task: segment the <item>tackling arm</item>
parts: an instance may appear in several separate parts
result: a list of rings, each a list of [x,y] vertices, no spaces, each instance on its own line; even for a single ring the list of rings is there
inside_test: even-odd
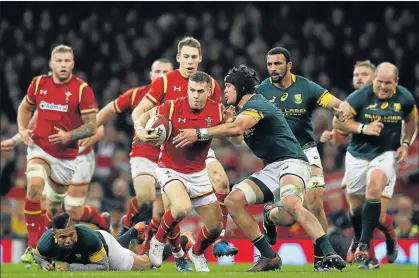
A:
[[[411,112],[404,120],[404,121],[402,133],[401,143],[407,144],[409,148],[411,144],[412,144],[416,137],[417,133],[418,120],[417,113],[417,109],[415,105]]]
[[[106,106],[100,110],[96,116],[96,124],[99,128],[100,127],[107,122],[111,120],[115,113],[117,113],[117,111],[115,109],[113,101],[109,103]]]
[[[253,117],[249,115],[239,114],[235,121],[231,123],[227,123],[223,124],[213,127],[207,129],[200,129],[201,135],[205,135],[205,130],[207,131],[207,137],[212,138],[229,137],[240,136],[242,137],[244,132],[252,127],[257,124],[258,120]]]
[[[108,256],[104,256],[100,261],[94,263],[86,264],[80,264],[72,263],[74,264],[69,264],[69,270],[74,271],[106,271],[110,270],[110,264]]]

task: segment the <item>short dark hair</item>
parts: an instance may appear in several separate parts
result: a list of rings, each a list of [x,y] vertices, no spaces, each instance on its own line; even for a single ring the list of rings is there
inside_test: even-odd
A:
[[[189,81],[191,81],[199,83],[205,83],[210,84],[211,80],[211,78],[207,73],[200,71],[198,71],[194,73],[189,77]]]
[[[52,221],[52,227],[54,230],[57,229],[65,229],[73,225],[73,222],[71,218],[67,212],[63,212],[65,213],[55,215]]]
[[[274,55],[276,55],[283,54],[285,58],[286,62],[287,63],[291,62],[291,55],[289,51],[285,48],[281,47],[275,47],[268,51],[267,56]]]

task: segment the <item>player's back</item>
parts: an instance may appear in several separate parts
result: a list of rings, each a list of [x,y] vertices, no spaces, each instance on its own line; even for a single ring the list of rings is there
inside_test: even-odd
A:
[[[153,81],[151,88],[149,92],[146,96],[153,104],[158,105],[168,100],[174,100],[181,97],[186,97],[188,90],[188,78],[182,76],[179,69],[171,72],[167,73],[163,76],[158,78]],[[221,90],[218,84],[215,79],[211,77],[211,92],[209,98],[210,99],[218,103],[221,103]]]
[[[197,112],[192,111],[188,103],[187,97],[183,97],[175,100],[167,101],[159,107],[158,113],[167,117],[172,123],[172,133],[161,149],[161,154],[158,165],[163,168],[169,168],[177,171],[181,173],[195,173],[205,169],[205,161],[210,147],[211,141],[205,141],[197,142],[189,146],[181,148],[176,148],[172,142],[174,137],[179,134],[181,129],[194,128],[192,129],[206,128],[218,125],[222,122],[222,104],[218,104],[212,100],[208,99],[204,108]]]
[[[297,140],[293,134],[284,117],[278,109],[264,97],[258,94],[254,94],[238,113],[251,116],[258,120],[258,123],[252,128],[245,132],[244,137],[246,143],[254,153],[257,156],[263,161],[265,165],[279,160],[290,159],[302,159],[308,161]]]
[[[73,75],[70,81],[64,84],[58,84],[54,83],[52,76],[45,75],[34,78],[29,88],[26,98],[27,102],[38,107],[38,117],[36,126],[33,137],[34,142],[45,151],[55,157],[66,159],[73,159],[77,157],[78,149],[77,141],[72,141],[66,145],[60,144],[52,144],[47,137],[58,132],[54,127],[62,129],[65,131],[70,131],[79,127],[83,124],[82,114],[97,112],[97,108],[92,89],[82,80]]]

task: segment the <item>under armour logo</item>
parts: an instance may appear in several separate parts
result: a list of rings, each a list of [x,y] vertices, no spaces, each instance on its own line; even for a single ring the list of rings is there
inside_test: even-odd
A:
[[[40,90],[40,95],[46,95],[47,94],[47,90]]]
[[[181,86],[178,87],[174,86],[173,89],[175,91],[179,91],[180,93],[181,89]]]
[[[179,122],[186,123],[186,118],[178,118],[178,122],[181,123]]]

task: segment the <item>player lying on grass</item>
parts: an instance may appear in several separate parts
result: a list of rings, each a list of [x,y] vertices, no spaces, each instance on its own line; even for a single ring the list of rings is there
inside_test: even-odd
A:
[[[84,225],[75,224],[67,213],[63,213],[55,216],[52,222],[52,228],[46,231],[42,236],[33,254],[36,263],[45,271],[94,271],[117,270],[144,270],[152,268],[148,255],[138,255],[127,249],[130,241],[136,238],[144,239],[144,234],[146,227],[143,222],[138,223],[122,236],[117,239],[107,232],[102,230],[94,230]],[[55,261],[65,262],[62,265],[55,267]]]

